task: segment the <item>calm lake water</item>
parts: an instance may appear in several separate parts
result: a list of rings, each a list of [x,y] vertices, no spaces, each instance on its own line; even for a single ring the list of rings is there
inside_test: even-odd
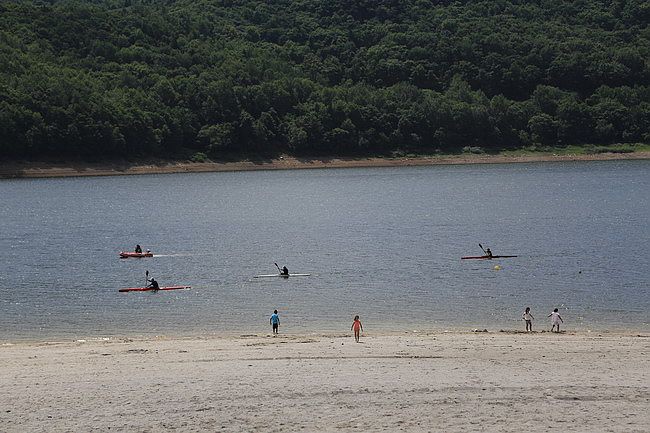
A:
[[[274,308],[280,311],[282,333],[348,332],[354,315],[359,313],[366,331],[469,329],[524,329],[521,315],[526,305],[532,308],[535,329],[549,329],[547,315],[557,306],[568,330],[609,329],[650,330],[650,161],[588,162],[272,171],[49,179],[0,180],[0,340],[75,338],[122,336],[236,334],[269,332],[268,318]],[[118,293],[118,288],[144,286],[146,269],[163,285],[191,284],[192,290],[151,293]],[[482,254],[479,243],[498,254],[514,254],[517,258],[490,261],[460,260],[461,256]],[[310,277],[260,279],[253,276],[276,272],[274,261],[294,272],[312,273]],[[157,255],[147,259],[118,259],[118,251],[132,250],[137,242]]]

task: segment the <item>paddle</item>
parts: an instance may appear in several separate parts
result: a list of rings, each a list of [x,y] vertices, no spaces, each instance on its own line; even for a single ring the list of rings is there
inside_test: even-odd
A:
[[[147,269],[146,271],[146,280],[145,287],[147,286],[149,281],[148,280],[149,271]]]
[[[483,251],[487,256],[487,253],[485,249],[484,249],[480,243],[478,244],[479,246]]]

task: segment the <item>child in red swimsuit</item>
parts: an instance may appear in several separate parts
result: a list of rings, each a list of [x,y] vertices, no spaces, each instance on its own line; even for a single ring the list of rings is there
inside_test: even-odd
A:
[[[360,331],[364,331],[358,315],[356,315],[354,319],[354,321],[351,328],[354,332],[355,340],[358,344],[359,343],[360,333]]]

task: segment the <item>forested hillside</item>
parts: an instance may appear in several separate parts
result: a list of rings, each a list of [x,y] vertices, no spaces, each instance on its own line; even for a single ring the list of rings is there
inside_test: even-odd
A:
[[[650,142],[650,2],[641,0],[536,0],[433,1],[429,0],[72,0],[0,1],[0,156],[36,158],[56,155],[99,158],[150,156],[187,157],[289,153],[307,155],[383,154],[398,151],[430,153],[458,151],[467,146],[489,150],[535,145]]]

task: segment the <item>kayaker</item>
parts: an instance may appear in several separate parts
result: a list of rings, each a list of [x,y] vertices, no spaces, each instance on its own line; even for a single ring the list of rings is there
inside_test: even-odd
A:
[[[152,277],[152,278],[148,280],[149,284],[147,287],[152,289],[156,291],[159,290],[159,285],[157,281]]]
[[[493,257],[492,253],[489,247],[488,249],[487,247],[486,252],[487,257],[491,257],[489,258]]]
[[[281,275],[289,275],[289,272],[287,267],[285,266],[284,265],[281,271]]]
[[[142,253],[142,249],[140,245],[138,245],[140,244],[136,245],[135,249],[135,253]]]

